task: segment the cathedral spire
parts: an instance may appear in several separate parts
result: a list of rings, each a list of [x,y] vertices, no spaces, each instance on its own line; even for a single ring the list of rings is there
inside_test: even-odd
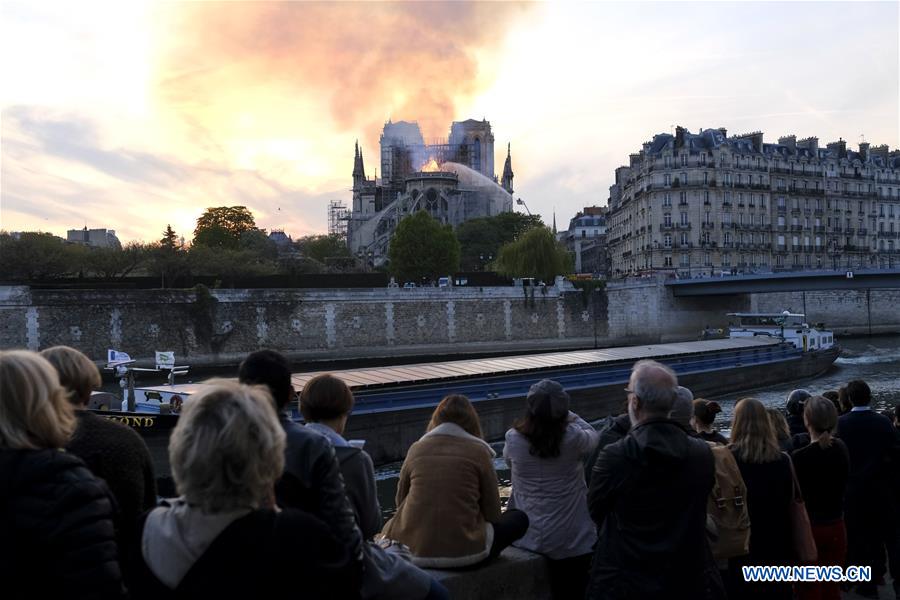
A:
[[[513,194],[513,173],[511,165],[511,144],[508,144],[508,153],[505,161],[504,168],[501,180],[501,185],[508,193]]]
[[[557,233],[556,217],[555,214],[555,208],[553,209],[552,226],[552,231],[554,235],[555,237]]]
[[[365,179],[365,173],[362,153],[359,147],[358,139],[355,145],[355,153],[353,173],[352,173],[354,185],[354,189],[361,188]]]

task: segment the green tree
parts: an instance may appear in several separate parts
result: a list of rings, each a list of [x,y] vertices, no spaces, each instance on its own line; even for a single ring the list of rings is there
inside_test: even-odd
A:
[[[11,280],[22,281],[32,281],[58,278],[77,273],[81,270],[86,249],[80,246],[68,244],[60,238],[49,233],[33,232],[23,232],[16,238],[4,232],[0,232],[0,277]]]
[[[139,242],[130,242],[123,249],[113,248],[89,248],[86,257],[85,265],[86,269],[96,276],[110,279],[117,278],[124,278],[150,259],[150,248]]]
[[[174,251],[180,249],[180,244],[176,233],[172,228],[170,224],[167,224],[167,227],[159,243],[160,248],[167,250]]]
[[[168,225],[159,242],[149,248],[150,258],[148,268],[151,273],[160,278],[160,284],[162,288],[175,287],[180,283],[186,284],[190,274],[190,269],[188,263],[187,254],[175,231]]]
[[[498,272],[509,277],[537,277],[549,283],[558,275],[562,275],[572,272],[572,258],[566,250],[555,238],[550,230],[545,227],[539,227],[527,231],[521,238],[502,247],[494,266]]]
[[[432,279],[438,276],[450,274],[459,270],[460,245],[450,225],[442,225],[425,211],[418,211],[401,220],[391,240],[389,248],[390,272],[403,281],[420,281],[424,278]]]
[[[490,217],[479,218],[466,221],[457,227],[456,234],[461,246],[461,270],[466,271],[477,271],[484,270],[499,254],[499,249],[504,245],[518,239],[527,231],[535,227],[544,226],[539,215],[532,216],[513,212],[509,212]]]
[[[345,259],[352,258],[352,254],[344,241],[340,236],[334,235],[312,235],[303,237],[297,240],[297,245],[301,253],[306,257],[325,264],[341,259]]]
[[[198,220],[194,233],[193,244],[207,247],[236,249],[240,247],[241,236],[244,232],[257,229],[252,213],[245,206],[234,206],[230,207],[213,207],[207,208]]]

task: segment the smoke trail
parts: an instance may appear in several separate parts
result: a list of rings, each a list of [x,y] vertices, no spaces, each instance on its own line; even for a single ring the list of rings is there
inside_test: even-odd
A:
[[[478,92],[490,81],[493,55],[515,18],[526,10],[525,5],[480,2],[410,3],[195,2],[173,4],[165,37],[179,41],[164,50],[159,69],[161,79],[158,90],[163,105],[211,127],[235,117],[235,113],[261,122],[272,117],[265,110],[286,110],[285,103],[294,100],[298,111],[311,106],[325,107],[334,123],[343,131],[376,132],[385,118],[418,120],[426,138],[445,137],[458,105]]]

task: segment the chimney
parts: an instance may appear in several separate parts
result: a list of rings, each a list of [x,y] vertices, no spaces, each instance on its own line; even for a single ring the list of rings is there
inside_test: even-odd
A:
[[[818,156],[818,137],[810,137],[798,141],[797,144],[798,147],[805,148],[811,153],[814,158]]]
[[[789,148],[793,154],[796,150],[796,135],[790,135],[788,136],[783,136],[778,138],[778,143]]]
[[[723,127],[722,128],[718,128],[718,130],[722,135],[722,136],[727,138],[727,129]]]
[[[838,158],[846,158],[846,142],[841,138],[836,142],[832,142],[827,144],[827,148],[834,151],[838,154]]]
[[[677,126],[675,132],[675,150],[682,148],[684,145],[684,136],[686,131],[682,126]]]
[[[867,142],[861,142],[859,145],[859,152],[862,162],[867,162],[869,158],[869,150],[870,144]]]

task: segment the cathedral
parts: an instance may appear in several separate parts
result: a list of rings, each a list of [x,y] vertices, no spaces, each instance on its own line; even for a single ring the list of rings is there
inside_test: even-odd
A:
[[[509,145],[502,175],[499,182],[494,170],[494,138],[489,121],[470,120],[452,123],[448,139],[426,143],[416,122],[386,122],[380,140],[380,176],[367,177],[361,149],[356,145],[353,173],[353,201],[347,224],[347,241],[351,252],[366,259],[370,266],[380,266],[386,261],[390,239],[400,220],[417,210],[427,210],[436,220],[455,227],[467,220],[513,211],[513,176]]]

